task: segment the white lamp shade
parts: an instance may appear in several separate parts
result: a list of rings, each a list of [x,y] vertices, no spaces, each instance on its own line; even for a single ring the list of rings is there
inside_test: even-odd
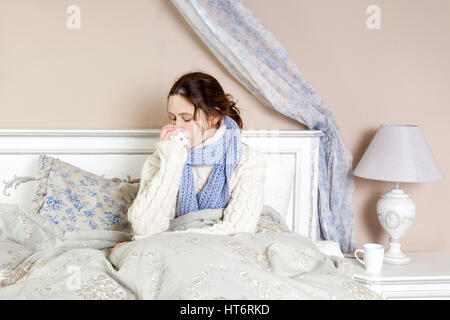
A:
[[[354,171],[354,175],[364,178],[383,181],[404,182],[425,182],[441,180],[442,174],[439,169],[420,129],[418,125],[381,125]]]

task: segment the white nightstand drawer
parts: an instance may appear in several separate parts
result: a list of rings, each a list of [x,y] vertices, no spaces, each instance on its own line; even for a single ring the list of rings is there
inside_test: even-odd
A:
[[[354,272],[353,276],[354,280],[364,285],[375,292],[379,294],[385,299],[450,299],[450,254],[446,253],[424,252],[422,253],[406,253],[411,257],[411,262],[406,265],[394,265],[384,264],[380,274],[371,274],[366,271],[356,259],[349,258],[354,268]]]

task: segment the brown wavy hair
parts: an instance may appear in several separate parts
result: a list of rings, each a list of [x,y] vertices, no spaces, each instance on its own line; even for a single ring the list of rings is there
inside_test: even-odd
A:
[[[167,97],[167,101],[172,95],[181,95],[190,101],[195,106],[194,119],[197,119],[197,113],[199,109],[203,110],[207,117],[214,116],[219,116],[221,120],[227,115],[235,121],[241,130],[243,129],[243,123],[240,115],[240,111],[237,107],[233,97],[231,94],[225,93],[222,87],[214,77],[208,74],[200,72],[190,72],[192,73],[187,73],[178,78],[173,85]],[[219,121],[217,124],[217,130],[220,124]]]

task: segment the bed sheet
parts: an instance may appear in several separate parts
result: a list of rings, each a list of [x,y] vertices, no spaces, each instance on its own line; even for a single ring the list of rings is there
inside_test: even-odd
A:
[[[269,225],[275,222],[263,214],[258,233],[238,233],[230,235],[166,232],[128,243],[122,246],[109,256],[111,248],[117,243],[130,240],[130,235],[122,232],[103,230],[96,230],[85,232],[65,232],[53,223],[24,206],[0,203],[0,299],[240,299],[381,299],[378,295],[352,280],[351,265],[344,259],[335,255],[325,255],[311,240],[289,231],[276,231],[277,227]],[[283,230],[283,225],[279,225],[278,230]]]

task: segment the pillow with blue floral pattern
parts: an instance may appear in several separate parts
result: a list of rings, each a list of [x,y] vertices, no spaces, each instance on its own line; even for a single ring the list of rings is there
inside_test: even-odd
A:
[[[65,231],[113,230],[131,233],[131,225],[128,221],[127,216],[128,209],[132,204],[137,195],[139,188],[139,183],[126,182],[116,178],[110,179],[86,171],[53,157],[40,153],[38,161],[38,167],[31,205],[34,211],[46,217]]]

